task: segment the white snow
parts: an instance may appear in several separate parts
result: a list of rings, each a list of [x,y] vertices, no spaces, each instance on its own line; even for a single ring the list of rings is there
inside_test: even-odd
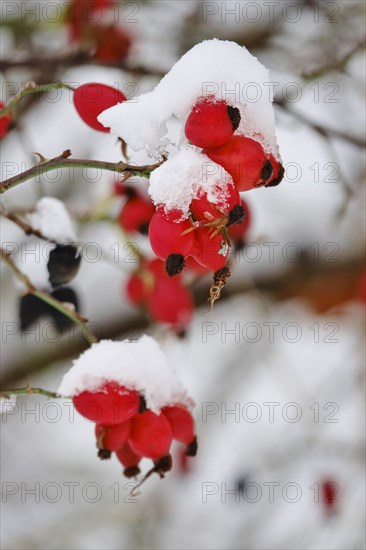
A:
[[[233,42],[214,39],[201,42],[188,51],[172,68],[158,84],[153,91],[108,109],[99,115],[98,120],[107,127],[111,127],[111,132],[123,138],[135,150],[146,149],[159,151],[160,142],[167,130],[166,123],[172,116],[176,116],[183,124],[198,97],[212,95],[219,99],[223,99],[240,110],[242,119],[237,132],[261,142],[266,151],[278,156],[275,129],[275,122],[269,72],[246,48]]]
[[[224,200],[227,190],[227,186],[232,180],[228,173],[221,167],[217,164],[213,162],[205,155],[199,152],[194,147],[181,150],[158,168],[151,173],[150,180],[149,194],[156,205],[162,204],[166,212],[176,209],[182,211],[182,219],[188,218],[189,212],[189,207],[193,199],[197,197],[199,191],[206,192],[210,202],[216,204],[219,199]]]
[[[74,362],[72,367],[64,376],[58,391],[64,395],[74,396],[86,390],[92,392],[97,391],[106,382],[114,381],[130,389],[134,389],[144,395],[147,407],[155,412],[159,412],[161,408],[168,405],[181,404],[191,408],[195,404],[188,396],[186,391],[169,364],[165,355],[156,341],[148,336],[143,336],[138,342],[126,340],[122,341],[102,340],[83,353]]]
[[[33,228],[39,231],[45,236],[51,240],[55,241],[59,244],[77,243],[78,239],[71,219],[62,201],[52,197],[43,197],[37,202],[35,210],[32,213],[28,214],[28,221]]]

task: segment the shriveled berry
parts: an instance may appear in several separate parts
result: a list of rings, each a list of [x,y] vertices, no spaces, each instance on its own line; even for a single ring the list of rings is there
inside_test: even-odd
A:
[[[129,444],[131,448],[137,455],[156,460],[158,460],[168,454],[173,437],[172,430],[168,421],[163,414],[156,415],[153,411],[148,410],[138,415],[133,419]]]
[[[70,282],[78,273],[81,261],[81,256],[77,248],[72,245],[58,245],[50,252],[47,268],[49,273],[49,281],[53,287],[59,286]]]
[[[75,90],[73,97],[73,102],[78,113],[84,122],[94,129],[108,134],[111,130],[102,125],[96,118],[105,110],[119,103],[126,101],[126,96],[121,92],[113,87],[98,83],[88,83],[80,86]]]
[[[73,403],[77,411],[88,420],[105,425],[112,425],[121,424],[127,421],[138,413],[140,400],[137,392],[129,389],[114,382],[103,384],[96,392],[84,391],[77,395],[73,396]]]

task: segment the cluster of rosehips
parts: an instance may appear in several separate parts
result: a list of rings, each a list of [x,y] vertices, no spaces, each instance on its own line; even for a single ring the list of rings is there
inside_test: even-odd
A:
[[[132,39],[125,29],[116,24],[110,24],[108,21],[108,10],[119,6],[116,0],[72,0],[68,6],[69,10],[67,15],[67,19],[69,27],[69,34],[71,42],[76,43],[81,46],[90,48],[93,52],[92,57],[105,63],[119,62],[127,57],[131,47]]]
[[[178,210],[168,210],[164,204],[159,205],[150,223],[149,234],[152,249],[157,256],[166,261],[166,272],[171,276],[181,272],[185,265],[186,258],[191,256],[201,265],[216,272],[225,270],[229,252],[231,228],[245,223],[245,203],[241,200],[239,192],[262,186],[270,187],[279,184],[283,176],[283,166],[270,154],[266,154],[260,143],[242,135],[235,135],[241,119],[239,110],[222,101],[218,101],[209,96],[198,100],[185,122],[185,135],[192,144],[203,149],[203,153],[210,159],[224,168],[232,179],[222,185],[222,195],[218,194],[217,203],[210,202],[204,189],[190,204],[190,217],[182,220],[182,212]]]
[[[189,456],[195,456],[197,449],[197,439],[195,433],[194,421],[188,409],[182,404],[164,406],[159,414],[147,409],[144,397],[137,392],[115,382],[106,382],[96,392],[84,391],[73,397],[73,403],[77,411],[88,420],[96,423],[95,432],[98,455],[102,460],[110,458],[113,451],[124,467],[124,476],[133,477],[139,474],[139,464],[142,458],[148,458],[153,460],[154,466],[153,470],[161,475],[170,470],[172,466],[172,459],[170,453],[170,448],[173,440],[183,443],[185,447],[185,454]]]
[[[196,260],[192,255],[185,259],[185,268],[184,273],[179,273],[172,277],[168,275],[165,262],[160,259],[149,260],[141,257],[136,270],[130,275],[126,287],[126,294],[131,303],[145,309],[152,319],[158,322],[167,324],[177,332],[182,333],[189,324],[194,310],[194,302],[193,297],[186,283],[196,276],[202,276],[209,272],[209,268]],[[138,192],[134,188],[122,183],[114,183],[114,194],[126,197],[126,201],[123,205],[118,216],[118,221],[123,230],[129,233],[147,234],[152,219],[155,215],[155,208],[151,200]],[[238,248],[244,245],[245,236],[249,226],[249,211],[247,205],[242,201],[247,215],[243,223],[231,226],[228,231],[232,242]],[[210,242],[206,250],[208,257],[211,246],[215,246],[214,240],[212,245]],[[174,228],[178,226],[174,223]]]

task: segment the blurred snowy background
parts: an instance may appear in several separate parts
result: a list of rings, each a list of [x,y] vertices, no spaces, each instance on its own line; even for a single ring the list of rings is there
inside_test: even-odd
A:
[[[331,2],[311,0],[274,2],[182,0],[121,2],[106,14],[131,40],[129,51],[117,59],[96,58],[70,42],[70,30],[58,11],[63,2],[2,1],[1,52],[1,101],[8,101],[27,82],[45,83],[60,80],[74,85],[95,81],[117,86],[130,97],[151,90],[182,54],[205,38],[231,39],[247,47],[271,72],[275,92],[278,142],[287,173],[280,186],[244,194],[254,214],[248,246],[233,258],[233,275],[213,313],[205,316],[208,279],[198,283],[195,292],[199,306],[185,338],[179,338],[161,326],[154,325],[127,303],[124,293],[125,278],[135,265],[117,227],[98,218],[98,210],[112,192],[112,174],[76,171],[26,182],[2,196],[5,208],[19,212],[32,208],[43,194],[61,198],[76,221],[80,241],[88,244],[79,275],[71,285],[80,300],[80,310],[106,338],[137,338],[144,330],[159,340],[196,403],[195,415],[199,439],[199,454],[186,465],[175,455],[175,469],[163,481],[151,478],[134,500],[129,497],[130,483],[123,478],[117,460],[102,463],[97,459],[92,425],[73,413],[70,403],[34,396],[18,398],[16,409],[1,417],[2,513],[2,548],[7,549],[193,548],[206,549],[364,549],[365,478],[364,457],[364,277],[365,135],[364,58],[365,2],[352,0]],[[49,159],[70,148],[74,157],[118,161],[122,154],[114,136],[94,132],[78,118],[67,89],[24,100],[8,134],[1,143],[2,180],[33,165],[35,150]],[[55,336],[47,332],[47,320],[20,334],[18,312],[22,288],[5,265],[1,265],[2,346],[2,390],[31,384],[55,391],[74,356],[85,346],[77,329]],[[6,220],[1,221],[2,246],[20,246],[15,259],[38,287],[47,288],[46,262],[42,256],[43,244]],[[326,482],[335,483],[337,503],[327,504],[323,489]],[[149,159],[137,154],[131,159],[141,164]],[[111,207],[118,213],[117,198]]]

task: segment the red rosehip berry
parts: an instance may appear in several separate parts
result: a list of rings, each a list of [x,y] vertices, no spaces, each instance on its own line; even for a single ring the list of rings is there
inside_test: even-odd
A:
[[[337,497],[338,487],[336,482],[329,480],[325,480],[321,485],[321,490],[322,500],[324,504],[327,511],[329,512],[333,512],[338,501]]]
[[[178,406],[171,406],[162,408],[162,412],[168,420],[171,426],[173,434],[173,439],[179,441],[188,445],[196,438],[195,433],[194,421],[192,416],[189,411],[185,408],[177,405]]]
[[[234,224],[241,223],[244,218],[244,212],[241,205],[240,195],[233,183],[226,186],[226,193],[214,204],[209,202],[206,193],[203,193],[197,198],[192,201],[190,207],[191,212],[197,221],[206,221],[208,222],[222,218],[222,227],[228,227]]]
[[[75,91],[73,97],[74,104],[77,111],[82,120],[92,128],[105,133],[109,133],[110,129],[103,126],[97,119],[97,118],[104,110],[117,104],[126,101],[125,95],[121,92],[113,87],[98,83],[89,83],[79,86]]]
[[[105,425],[109,425],[122,424],[138,413],[140,402],[139,394],[135,390],[130,390],[114,382],[106,382],[96,392],[84,391],[77,395],[73,396],[73,403],[77,411],[88,420]]]
[[[147,286],[144,277],[138,273],[133,273],[129,278],[126,287],[126,293],[129,300],[132,304],[139,305],[143,304],[146,300],[149,295],[148,287]]]
[[[271,163],[267,158],[261,145],[252,139],[243,136],[233,135],[230,140],[223,145],[214,149],[205,150],[205,154],[212,160],[223,167],[232,177],[236,186],[239,191],[244,191],[265,185],[267,181],[271,178],[273,170]]]
[[[188,140],[195,146],[205,149],[215,148],[227,142],[238,127],[240,122],[240,114],[239,109],[229,106],[225,101],[217,100],[212,96],[200,98],[194,106],[185,123],[185,134]]]
[[[184,233],[192,227],[191,223],[188,219],[178,223],[168,221],[158,210],[152,217],[149,228],[149,236],[151,247],[158,258],[166,261],[166,270],[169,276],[175,275],[181,272],[185,265],[184,261],[185,257],[189,255],[194,245],[194,236],[193,231]]]
[[[125,59],[127,57],[131,47],[132,40],[129,34],[123,29],[115,25],[106,26],[96,25],[92,29],[96,47],[93,56],[94,58],[107,63],[111,63]]]
[[[192,297],[188,289],[177,279],[163,278],[156,282],[156,286],[147,301],[148,310],[152,318],[156,321],[168,324],[177,330],[182,330],[186,329],[190,322],[193,314],[194,306]]]
[[[121,227],[128,232],[138,232],[142,234],[147,234],[150,222],[151,219],[155,212],[155,208],[152,202],[150,200],[138,195],[127,200],[127,201],[123,206],[118,217],[118,221]]]
[[[97,445],[99,449],[106,449],[110,451],[118,451],[127,441],[129,437],[131,429],[131,422],[125,422],[121,424],[105,426],[101,424],[97,423],[95,427],[95,432],[97,441]]]
[[[269,161],[271,162],[272,168],[273,170],[272,175],[268,181],[265,185],[266,189],[268,187],[273,187],[279,185],[281,182],[284,176],[284,168],[282,164],[273,157],[272,153],[269,157]]]
[[[0,139],[3,139],[7,133],[11,122],[12,117],[12,113],[8,111],[8,113],[0,118]],[[6,105],[2,102],[0,102],[0,110],[4,109]]]
[[[127,478],[137,476],[140,472],[138,465],[141,459],[141,456],[137,454],[133,451],[128,443],[125,443],[116,453],[116,455],[121,464],[124,466],[124,474]]]
[[[196,243],[192,253],[193,258],[200,264],[215,271],[225,267],[229,252],[229,247],[220,232],[212,237],[212,233],[209,228],[201,227],[195,230]]]
[[[173,437],[171,426],[165,416],[161,413],[158,415],[148,409],[142,413],[138,414],[133,420],[129,442],[131,448],[137,455],[156,460],[168,455]]]

